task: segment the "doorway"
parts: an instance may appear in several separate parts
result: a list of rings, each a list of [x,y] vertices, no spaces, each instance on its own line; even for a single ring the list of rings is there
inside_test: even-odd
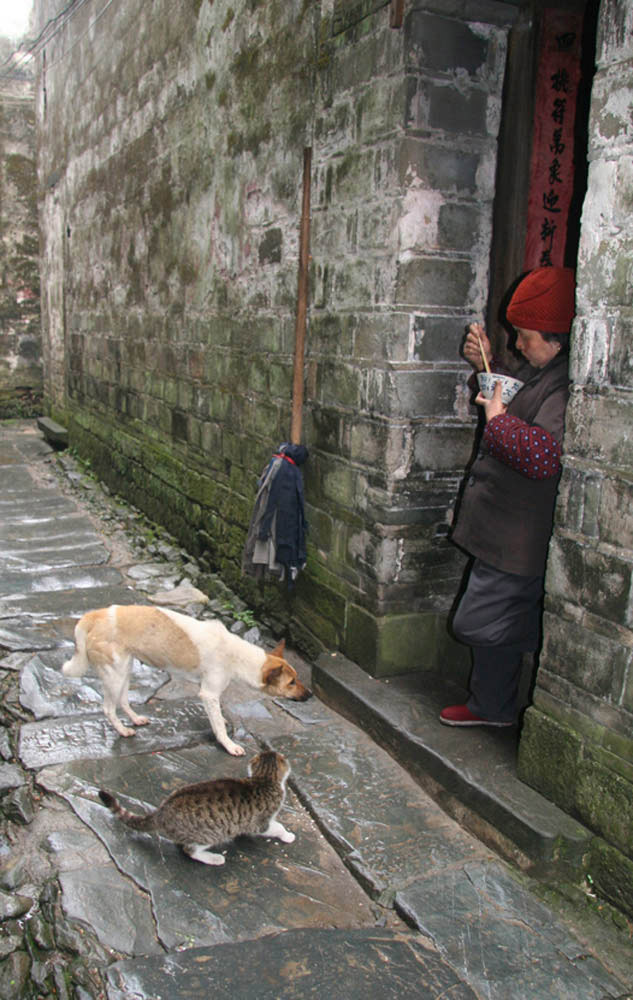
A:
[[[499,144],[493,224],[487,328],[496,355],[512,368],[514,357],[507,345],[507,330],[503,323],[503,310],[516,279],[529,268],[551,264],[575,267],[579,242],[581,213],[587,182],[588,117],[594,68],[599,0],[531,0],[523,5],[509,36]]]

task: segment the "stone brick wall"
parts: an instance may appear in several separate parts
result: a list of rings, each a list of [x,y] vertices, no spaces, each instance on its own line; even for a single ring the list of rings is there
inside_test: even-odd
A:
[[[313,147],[311,286],[305,372],[304,440],[311,452],[304,473],[310,532],[309,563],[292,598],[269,587],[264,599],[293,620],[295,636],[306,645],[340,648],[375,674],[435,666],[447,651],[446,616],[463,568],[461,555],[445,540],[457,489],[472,446],[474,423],[458,349],[467,320],[485,311],[498,125],[508,29],[517,7],[500,2],[410,2],[402,28],[391,28],[388,0],[304,2],[193,0],[183,2],[120,0],[95,21],[88,4],[67,12],[38,58],[39,179],[44,247],[42,271],[48,405],[102,478],[169,529],[257,605],[263,598],[238,571],[258,475],[272,451],[289,433],[303,147]],[[56,13],[53,0],[35,0],[38,25]]]
[[[105,481],[167,527],[235,585],[257,477],[272,448],[288,437],[302,159],[309,133],[315,28],[312,8],[299,2],[252,2],[235,7],[227,3],[126,0],[108,7],[96,24],[89,4],[70,11],[40,54],[37,98],[40,141],[39,176],[43,238],[43,308],[47,340],[46,373],[49,408],[69,426],[71,439]],[[35,6],[38,25],[52,18],[56,5],[45,0]]]
[[[0,38],[0,60],[2,67],[0,74],[0,418],[37,415],[42,412],[42,387],[38,225],[37,213],[35,147],[35,114],[33,102],[34,80],[26,66],[11,62],[13,46],[7,39]]]
[[[445,623],[463,568],[462,558],[446,538],[458,485],[473,445],[473,423],[465,381],[468,373],[458,353],[466,322],[485,310],[497,136],[508,24],[497,4],[497,23],[490,19],[491,5],[469,5],[470,21],[441,4],[409,3],[401,31],[389,27],[388,4],[336,4],[332,16],[322,21],[315,128],[316,170],[313,221],[314,280],[308,351],[309,439],[314,450],[306,476],[312,507],[313,572],[298,596],[302,614],[316,632],[375,674],[434,666],[445,657],[464,657],[460,648],[450,648]]]
[[[590,125],[589,184],[584,206],[578,266],[577,318],[574,325],[571,373],[574,383],[566,427],[564,468],[546,581],[545,636],[533,706],[527,713],[520,749],[520,776],[594,830],[597,836],[586,864],[599,891],[633,914],[633,609],[631,567],[633,560],[632,446],[633,406],[633,225],[630,206],[633,193],[633,130],[630,111],[633,94],[633,11],[630,4],[611,0],[602,4]]]

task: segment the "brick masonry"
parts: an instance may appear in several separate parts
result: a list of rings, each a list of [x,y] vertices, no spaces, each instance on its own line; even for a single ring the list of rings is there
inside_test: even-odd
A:
[[[25,64],[11,59],[13,47],[8,39],[0,38],[0,60],[2,67],[0,82],[0,399],[0,417],[33,416],[41,413],[43,387],[40,313],[39,251],[36,184],[34,86],[33,75]]]
[[[39,59],[38,104],[47,390],[49,406],[105,480],[157,518],[256,602],[262,600],[239,575],[240,556],[258,477],[270,453],[289,433],[303,147],[313,146],[310,309],[305,368],[304,440],[311,452],[304,474],[310,530],[309,564],[289,607],[286,595],[273,598],[305,645],[340,648],[375,674],[433,667],[446,655],[463,665],[464,652],[449,640],[444,623],[463,569],[463,558],[446,540],[461,474],[472,447],[474,418],[465,384],[468,371],[458,353],[464,326],[486,303],[496,146],[508,27],[516,13],[513,5],[472,3],[467,17],[436,4],[410,4],[402,29],[389,28],[389,3],[253,3],[241,5],[195,0],[172,7],[127,0],[108,9],[94,28],[87,7],[72,12]],[[50,0],[39,0],[38,24],[52,16]],[[425,635],[424,647],[407,637]]]
[[[589,185],[584,207],[578,266],[577,318],[573,329],[572,392],[566,427],[564,469],[548,566],[544,642],[532,708],[527,711],[519,758],[521,776],[596,832],[587,865],[598,890],[633,914],[633,598],[631,568],[633,560],[632,448],[631,443],[632,410],[631,327],[633,312],[633,227],[630,209],[633,192],[633,135],[630,112],[633,89],[633,11],[628,3],[610,2],[602,5],[590,126]]]

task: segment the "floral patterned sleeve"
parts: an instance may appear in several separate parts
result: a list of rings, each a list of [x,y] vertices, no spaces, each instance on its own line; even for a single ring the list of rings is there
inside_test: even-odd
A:
[[[537,424],[532,425],[515,416],[506,413],[495,416],[487,423],[484,433],[484,442],[490,454],[498,460],[530,479],[541,480],[556,477],[560,470],[561,447],[558,441],[549,433]]]

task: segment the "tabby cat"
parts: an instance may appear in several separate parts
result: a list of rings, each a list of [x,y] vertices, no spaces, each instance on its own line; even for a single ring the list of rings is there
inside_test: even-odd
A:
[[[248,778],[222,778],[183,786],[173,792],[151,813],[144,815],[135,814],[122,807],[110,793],[104,790],[99,791],[100,800],[128,826],[137,831],[157,833],[180,845],[185,853],[193,859],[209,865],[223,865],[225,857],[208,849],[227,843],[240,835],[258,835],[277,838],[291,844],[296,836],[285,829],[276,816],[284,801],[286,781],[291,767],[282,755],[274,751],[264,751],[255,756],[249,763]]]

